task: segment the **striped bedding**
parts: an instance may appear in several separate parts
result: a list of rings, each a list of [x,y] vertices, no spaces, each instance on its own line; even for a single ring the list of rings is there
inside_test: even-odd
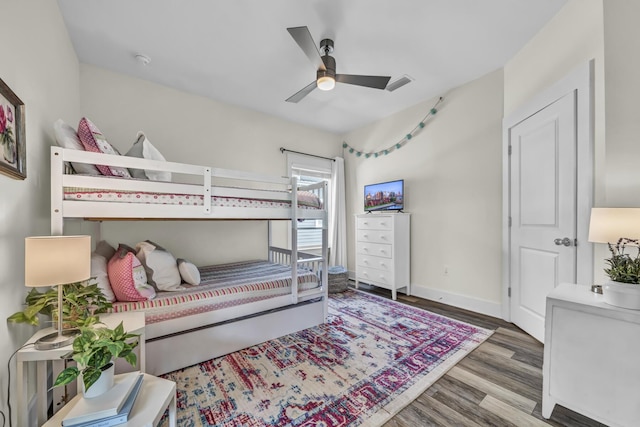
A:
[[[185,289],[177,292],[159,292],[154,300],[139,302],[114,302],[112,312],[144,311],[146,316],[146,323],[149,324],[191,315],[239,305],[283,295],[290,294],[291,270],[289,266],[271,263],[267,261],[256,260],[202,267],[199,268],[201,276],[201,284],[197,286],[183,285]],[[299,290],[313,289],[319,286],[318,276],[307,270],[299,269],[298,274]]]
[[[103,190],[87,188],[64,187],[64,200],[135,203],[175,205],[188,205],[203,206],[204,195],[194,195],[129,191]],[[254,199],[212,196],[212,206],[219,207],[243,207],[268,208],[289,207],[291,203],[286,201],[278,200]],[[298,207],[305,209],[321,209],[321,202],[315,194],[307,191],[298,191]]]

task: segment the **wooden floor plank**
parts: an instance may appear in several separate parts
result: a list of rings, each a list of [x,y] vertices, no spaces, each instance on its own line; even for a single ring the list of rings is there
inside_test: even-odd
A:
[[[423,413],[428,413],[433,420],[439,425],[467,427],[481,427],[480,425],[466,417],[466,416],[452,409],[430,396],[426,396],[424,394],[416,399],[416,405],[421,408]],[[419,426],[422,425],[418,423],[413,425]]]
[[[487,395],[480,404],[481,407],[492,412],[502,418],[520,427],[547,427],[549,424],[534,417],[529,414],[520,411],[506,403],[490,395]]]
[[[534,401],[515,393],[501,386],[487,380],[468,371],[457,366],[454,366],[446,375],[450,376],[474,387],[505,402],[530,414],[536,406],[537,402]]]
[[[481,392],[482,398],[475,400],[476,395],[471,393],[461,394],[460,391],[461,387],[456,384],[464,384],[464,388],[469,389],[472,387],[446,376],[431,387],[438,391],[432,395],[432,398],[440,402],[453,410],[462,414],[467,418],[483,426],[505,426],[510,424],[493,413],[479,406],[486,394]],[[450,387],[443,387],[441,383],[449,381]]]
[[[468,356],[456,365],[494,384],[499,384],[504,388],[514,394],[518,394],[531,401],[539,402],[542,394],[542,378],[525,373],[519,372],[506,365],[502,365],[493,361],[489,363],[485,360],[480,360]]]
[[[515,355],[515,352],[513,351],[497,345],[490,342],[486,342],[474,351],[485,353],[492,356],[496,356],[505,358],[510,359]]]

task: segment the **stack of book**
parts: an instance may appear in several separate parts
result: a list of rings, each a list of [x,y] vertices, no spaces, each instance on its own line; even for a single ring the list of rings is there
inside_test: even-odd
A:
[[[127,422],[131,411],[140,389],[144,376],[138,372],[126,373],[128,374],[117,375],[114,380],[114,386],[107,392],[99,396],[89,399],[83,397],[79,399],[62,421],[62,426],[67,427],[107,427],[119,425]]]

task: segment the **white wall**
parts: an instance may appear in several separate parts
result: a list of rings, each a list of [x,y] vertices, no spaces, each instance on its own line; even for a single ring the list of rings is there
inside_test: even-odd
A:
[[[302,126],[260,113],[222,103],[92,66],[83,64],[81,68],[81,111],[97,125],[111,144],[124,154],[135,141],[137,131],[142,130],[168,160],[265,173],[283,176],[287,174],[286,156],[279,152],[279,147],[331,157],[341,154],[340,140],[336,135]],[[105,222],[102,226],[103,238],[115,245],[119,242],[135,245],[138,241],[150,239],[165,247],[177,256],[188,258],[198,266],[243,259],[266,257],[266,223],[262,221],[230,221],[224,222]]]
[[[27,166],[27,180],[21,181],[0,175],[0,286],[0,343],[0,407],[6,414],[7,386],[6,366],[10,355],[32,335],[35,329],[24,325],[9,324],[4,321],[11,314],[21,309],[27,290],[24,286],[24,237],[49,234],[49,146],[53,144],[53,123],[56,119],[75,120],[79,113],[79,64],[56,3],[52,1],[38,2],[37,6],[21,0],[1,0],[0,13],[3,18],[0,27],[0,38],[2,42],[2,58],[0,62],[0,77],[25,104]],[[17,379],[12,367],[12,392],[13,421],[16,426],[16,405],[15,384],[24,378]]]
[[[503,72],[498,70],[446,93],[437,114],[429,119],[425,128],[404,147],[385,156],[367,159],[345,152],[346,163],[349,271],[355,271],[354,214],[363,212],[363,185],[401,178],[405,180],[405,211],[411,213],[411,280],[413,294],[499,316],[501,270],[501,122],[503,110]],[[361,151],[377,151],[391,146],[417,125],[436,102],[429,100],[368,126],[345,135],[345,142]],[[444,265],[448,266],[448,275],[444,274]]]
[[[640,116],[638,106],[640,99],[640,27],[637,20],[640,15],[640,2],[629,0],[612,1],[604,2],[605,83],[606,89],[606,174],[605,184],[606,200],[601,206],[616,207],[640,207]]]
[[[579,65],[594,58],[594,205],[604,206],[607,196],[605,189],[606,176],[610,173],[605,169],[605,160],[609,155],[609,140],[607,132],[605,156],[605,58],[609,62],[605,55],[603,20],[603,0],[570,0],[556,16],[506,64],[504,69],[505,83],[504,95],[505,117],[535,95],[562,78]],[[594,246],[594,281],[601,284],[604,280],[602,260],[606,254],[603,245]],[[620,25],[619,29],[624,34],[628,33],[629,25]],[[607,126],[611,125],[607,116]],[[617,2],[605,2],[606,5]],[[610,90],[607,86],[607,97]],[[617,23],[612,25],[618,27]]]

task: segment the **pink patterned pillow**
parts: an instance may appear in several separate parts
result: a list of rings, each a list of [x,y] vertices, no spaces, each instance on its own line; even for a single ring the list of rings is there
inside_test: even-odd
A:
[[[112,289],[118,301],[145,301],[154,298],[156,294],[154,288],[147,284],[146,272],[144,268],[133,252],[129,252],[126,248],[119,247],[117,251],[108,263],[108,274]]]
[[[110,144],[108,142],[97,127],[88,119],[83,117],[79,123],[77,132],[80,140],[86,151],[116,155],[120,155],[120,153]],[[100,165],[95,165],[101,173],[106,176],[117,176],[130,178],[131,176],[126,168],[120,167]]]

